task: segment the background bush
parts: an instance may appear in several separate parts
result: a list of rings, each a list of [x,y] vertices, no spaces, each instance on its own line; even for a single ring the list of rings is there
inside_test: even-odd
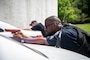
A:
[[[58,17],[64,22],[77,23],[88,23],[86,22],[90,23],[90,11],[89,13],[90,9],[90,6],[89,8],[90,4],[90,0],[58,0]]]

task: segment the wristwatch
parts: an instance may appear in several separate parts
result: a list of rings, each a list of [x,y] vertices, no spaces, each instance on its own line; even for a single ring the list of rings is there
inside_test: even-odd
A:
[[[21,43],[24,43],[25,41],[22,37],[21,39]]]

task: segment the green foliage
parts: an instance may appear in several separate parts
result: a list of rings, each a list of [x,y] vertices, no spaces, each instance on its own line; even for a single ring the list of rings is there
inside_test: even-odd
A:
[[[71,0],[58,0],[58,12],[59,10],[58,14],[59,18],[63,21],[68,22],[73,22],[77,20],[78,20],[78,16],[81,11],[78,9],[73,7],[72,4],[73,1]],[[77,15],[76,13],[77,11]]]
[[[83,23],[87,20],[90,19],[88,16],[87,11],[88,13],[88,0],[74,0],[78,2],[77,3],[73,5],[78,5],[76,7],[80,9],[82,12],[80,14],[79,18],[80,22],[84,22]]]
[[[90,34],[90,23],[88,24],[76,24],[76,26],[84,30]]]
[[[86,20],[90,19],[90,18],[86,17],[89,16],[82,11],[86,11],[83,9],[87,9],[87,4],[86,6],[87,2],[86,1],[88,0],[58,0],[58,16],[62,21],[67,22],[73,22],[74,23],[80,21],[80,22],[84,22]]]

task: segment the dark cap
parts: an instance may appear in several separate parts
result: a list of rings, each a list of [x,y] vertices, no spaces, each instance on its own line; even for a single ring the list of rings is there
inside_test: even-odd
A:
[[[32,26],[33,23],[38,21],[34,20],[28,25]]]

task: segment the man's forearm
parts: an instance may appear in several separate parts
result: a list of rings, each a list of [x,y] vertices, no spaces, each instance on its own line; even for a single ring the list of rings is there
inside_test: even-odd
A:
[[[24,38],[25,42],[26,43],[39,44],[49,45],[46,39],[47,38]]]

